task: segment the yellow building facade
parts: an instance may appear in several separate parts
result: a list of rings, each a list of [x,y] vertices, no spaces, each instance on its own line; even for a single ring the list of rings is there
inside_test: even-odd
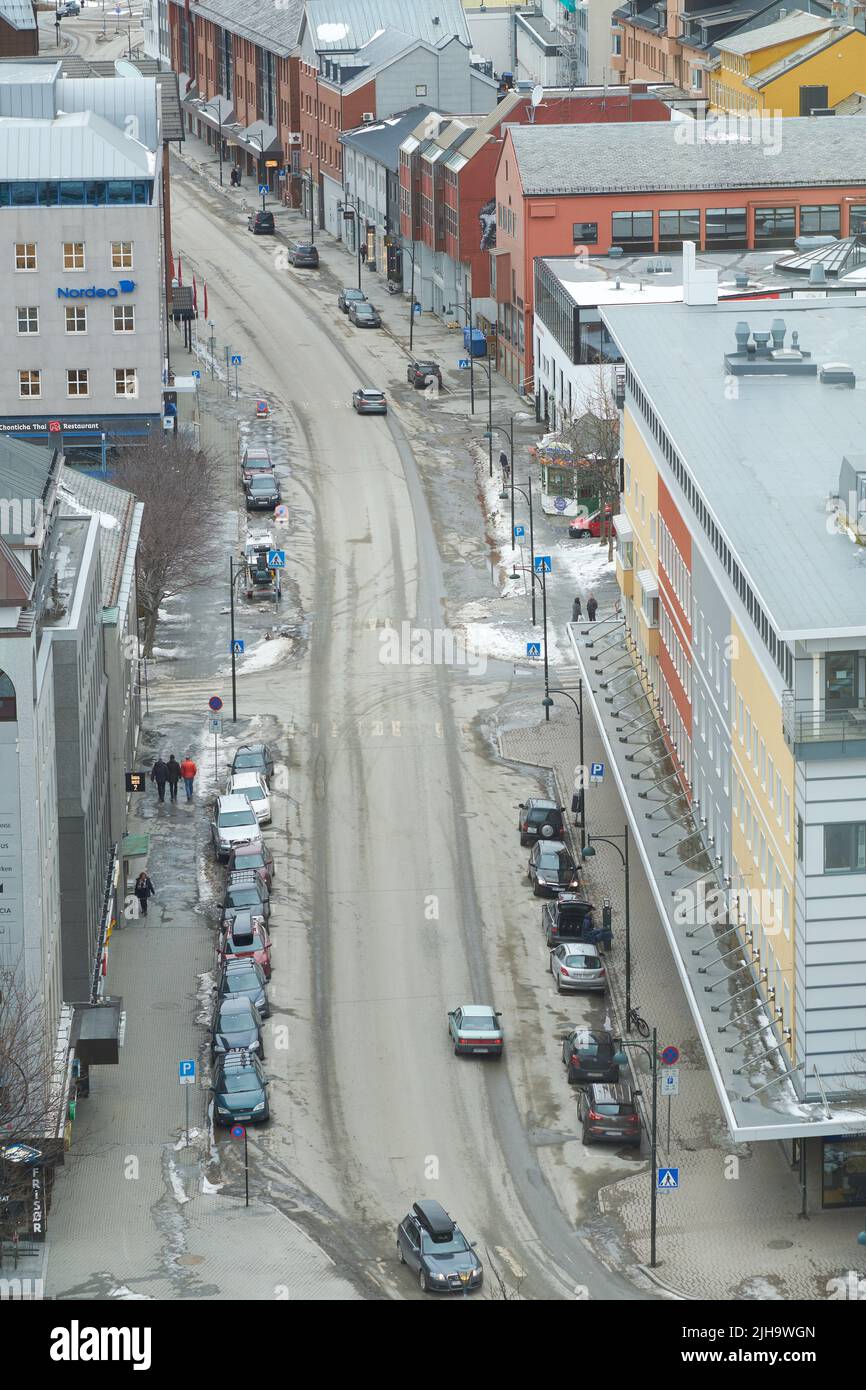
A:
[[[866,85],[866,35],[853,28],[833,26],[827,20],[803,15],[803,34],[771,41],[774,31],[784,34],[787,20],[719,42],[720,67],[709,83],[710,110],[734,113],[769,112],[783,116],[795,117],[809,113],[801,108],[801,88],[826,88],[826,99],[819,104],[832,108]]]

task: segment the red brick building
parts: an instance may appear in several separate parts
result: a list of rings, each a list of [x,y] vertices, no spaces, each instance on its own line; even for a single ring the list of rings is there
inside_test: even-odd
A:
[[[34,0],[0,0],[0,58],[13,58],[39,55],[39,33]]]

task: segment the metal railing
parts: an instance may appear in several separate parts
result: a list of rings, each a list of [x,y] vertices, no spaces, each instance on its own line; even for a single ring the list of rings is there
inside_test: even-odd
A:
[[[845,709],[827,709],[824,702],[815,703],[807,698],[796,699],[792,691],[788,690],[782,692],[783,732],[789,744],[832,742],[866,742],[866,700],[861,699],[856,706]]]

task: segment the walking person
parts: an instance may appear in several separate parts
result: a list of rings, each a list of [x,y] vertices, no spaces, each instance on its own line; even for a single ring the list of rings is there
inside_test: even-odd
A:
[[[159,801],[164,802],[165,789],[168,778],[168,767],[161,755],[154,763],[151,773],[151,781],[155,783],[157,788]]]
[[[589,622],[595,622],[598,605],[597,601],[593,593],[590,593],[587,601],[587,611]]]
[[[194,779],[197,773],[197,766],[188,752],[180,765],[180,774],[184,782],[187,802],[191,802],[193,798],[193,789]]]
[[[368,252],[366,242],[362,242],[359,249],[359,253],[362,263],[366,263]]]
[[[135,882],[134,889],[134,893],[139,903],[141,915],[146,916],[148,912],[148,897],[155,895],[154,885],[145,871],[142,871],[138,876]]]
[[[580,621],[582,617],[582,609],[580,596],[576,595],[573,601],[572,614],[572,624]]]
[[[172,752],[167,765],[167,780],[169,785],[171,802],[176,803],[178,790],[178,785],[181,775],[181,770],[180,765],[177,761],[175,756]]]
[[[510,464],[506,453],[502,451],[499,457],[499,462],[502,474],[504,484],[508,484],[510,480]]]

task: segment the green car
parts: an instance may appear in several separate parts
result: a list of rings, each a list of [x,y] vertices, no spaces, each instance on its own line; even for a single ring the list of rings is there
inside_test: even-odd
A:
[[[215,1061],[213,1086],[214,1098],[214,1124],[227,1127],[239,1122],[261,1123],[270,1119],[267,1079],[259,1059],[249,1052],[233,1051],[217,1057]]]

